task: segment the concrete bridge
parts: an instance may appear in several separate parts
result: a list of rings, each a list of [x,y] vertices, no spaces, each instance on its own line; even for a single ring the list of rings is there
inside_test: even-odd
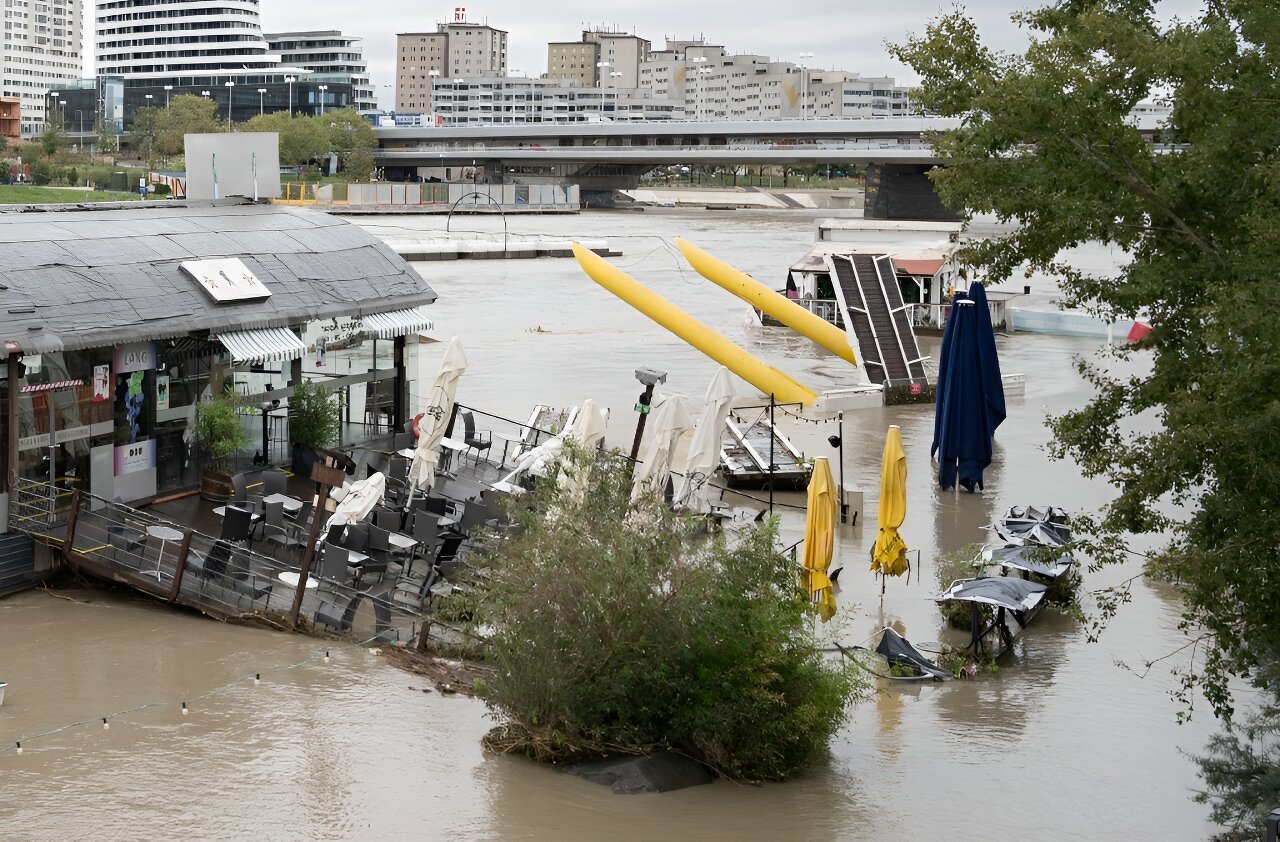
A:
[[[584,200],[592,204],[609,204],[614,190],[638,187],[641,176],[656,167],[676,165],[745,166],[856,165],[866,167],[866,216],[887,219],[955,219],[954,214],[939,202],[926,173],[941,162],[923,138],[927,133],[956,129],[961,122],[955,118],[908,116],[846,119],[719,121],[632,121],[601,123],[510,123],[490,125],[375,129],[380,145],[375,158],[391,180],[466,178],[460,171],[469,167],[471,177],[491,183],[577,183]],[[1133,124],[1150,141],[1155,141],[1166,114],[1150,111],[1134,113]]]
[[[925,133],[956,128],[959,120],[927,116],[828,120],[722,121],[674,121],[550,124],[523,124],[375,129],[381,145],[375,158],[391,180],[455,179],[463,168],[472,168],[473,177],[495,183],[556,181],[578,184],[584,198],[593,204],[607,203],[615,190],[637,187],[643,174],[657,167],[677,165],[736,166],[857,165],[867,166],[869,195],[884,201],[869,201],[867,214],[885,217],[944,218],[951,216],[937,201],[925,173],[940,161],[924,140]]]

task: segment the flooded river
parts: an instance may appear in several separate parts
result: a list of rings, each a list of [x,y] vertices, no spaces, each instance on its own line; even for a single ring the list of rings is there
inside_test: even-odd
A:
[[[0,824],[13,838],[101,837],[418,838],[734,838],[867,839],[917,837],[1201,838],[1211,832],[1206,809],[1192,802],[1196,766],[1179,750],[1198,751],[1213,728],[1205,713],[1178,727],[1168,670],[1157,665],[1145,679],[1125,670],[1179,646],[1177,594],[1162,586],[1139,582],[1128,605],[1097,644],[1088,644],[1075,622],[1049,611],[1039,617],[1000,673],[973,681],[884,689],[856,708],[825,760],[800,781],[756,788],[723,782],[660,796],[626,797],[521,760],[485,756],[478,740],[491,724],[481,703],[422,691],[423,681],[385,665],[372,651],[343,647],[325,664],[320,641],[237,627],[91,591],[65,592],[74,602],[35,592],[0,601],[0,679],[10,683],[0,714],[0,744],[75,722],[88,722],[0,754]],[[918,644],[942,637],[931,564],[934,554],[986,539],[985,525],[1008,504],[1029,503],[1088,509],[1107,497],[1107,489],[1046,456],[1043,417],[1080,404],[1088,396],[1070,362],[1097,349],[1092,340],[1020,335],[998,339],[1004,371],[1028,374],[1026,397],[1011,398],[983,495],[939,493],[930,471],[931,408],[850,411],[845,420],[845,478],[867,494],[858,526],[841,531],[836,552],[845,565],[836,636],[856,645],[894,621]],[[621,446],[631,441],[638,365],[666,370],[669,391],[701,396],[714,365],[598,288],[570,260],[426,262],[417,267],[441,295],[432,309],[439,337],[461,336],[471,365],[458,390],[461,402],[519,419],[536,403],[567,405],[591,397],[611,408],[610,440]],[[781,285],[787,267],[813,240],[812,216],[678,211],[510,219],[511,231],[609,239],[626,271],[807,385],[820,389],[844,383],[843,363],[780,329],[751,333],[743,327],[744,306],[688,269],[668,243],[679,234],[762,280]],[[867,568],[885,427],[900,424],[909,464],[909,505],[903,536],[922,555],[921,582],[890,581],[884,599]],[[807,454],[836,456],[826,441],[835,424],[783,423]],[[362,219],[370,230],[397,238],[444,227],[438,218]],[[1117,583],[1135,568],[1087,574],[1087,588]],[[782,508],[784,534],[793,541],[802,531],[800,511]],[[498,219],[462,219],[452,227],[500,232]],[[103,730],[99,717],[138,707]],[[424,350],[432,370],[442,345]]]

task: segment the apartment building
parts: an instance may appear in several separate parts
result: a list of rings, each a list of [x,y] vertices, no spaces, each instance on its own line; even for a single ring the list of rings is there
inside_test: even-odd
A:
[[[582,31],[580,40],[575,42],[552,42],[548,44],[548,78],[571,79],[583,86],[606,87],[625,89],[637,89],[641,64],[651,52],[651,42],[633,34],[601,29]]]
[[[31,137],[42,133],[46,120],[46,92],[53,86],[80,79],[82,71],[81,47],[82,7],[80,0],[5,0],[3,52],[0,56],[0,97],[19,99],[20,137]]]
[[[507,69],[507,32],[483,24],[455,21],[437,24],[436,32],[414,32],[398,34],[396,52],[396,85],[395,108],[397,112],[418,113],[430,110],[432,80],[438,78],[459,78],[506,75]]]
[[[443,125],[474,125],[642,120],[666,120],[681,115],[683,105],[680,101],[655,98],[651,92],[635,89],[620,89],[578,85],[576,80],[526,78],[497,76],[486,77],[435,79],[431,111]]]

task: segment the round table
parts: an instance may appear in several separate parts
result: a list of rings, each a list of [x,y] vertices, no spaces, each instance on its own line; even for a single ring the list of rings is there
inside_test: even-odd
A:
[[[296,589],[300,578],[300,573],[291,571],[285,571],[278,574],[277,578],[284,583]],[[312,589],[318,587],[318,580],[314,579],[309,576],[306,583],[306,589]]]
[[[183,532],[172,527],[161,525],[150,525],[145,529],[149,536],[159,539],[161,544],[157,558],[157,565],[154,575],[160,581],[163,555],[167,542],[183,540]]]

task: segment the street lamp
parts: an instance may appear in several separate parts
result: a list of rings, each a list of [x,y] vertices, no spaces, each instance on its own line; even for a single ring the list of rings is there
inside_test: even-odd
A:
[[[320,111],[319,116],[323,117],[325,104],[325,93],[328,89],[328,85],[319,85],[318,87],[320,103]]]
[[[145,94],[144,97],[146,101],[146,107],[150,108],[152,104],[151,101],[153,98],[153,94]]]
[[[806,66],[806,62],[814,58],[814,52],[801,52],[799,55],[799,65],[801,69],[802,81],[801,118],[803,120],[807,119],[807,84],[808,76]]]
[[[227,129],[230,133],[232,126],[232,101],[233,89],[235,84],[234,81],[229,80],[223,84],[226,87],[228,96],[227,119]]]
[[[432,69],[428,71],[430,92],[429,110],[432,114],[438,110],[436,93],[437,89],[437,81],[441,74],[441,70]],[[397,108],[399,104],[397,101]]]
[[[260,102],[260,116],[263,116],[264,112],[264,96],[268,89],[260,88],[256,90],[259,94]]]
[[[611,85],[614,95],[614,115],[615,121],[617,116],[618,108],[617,79],[624,75],[622,72],[614,71],[609,74],[611,78]]]
[[[165,92],[166,105],[166,109],[168,109],[170,104],[170,94],[173,89],[174,85],[164,85],[163,88]]]
[[[293,85],[296,80],[296,76],[286,76],[285,80],[288,84],[288,112],[291,118],[292,114],[292,93]]]

